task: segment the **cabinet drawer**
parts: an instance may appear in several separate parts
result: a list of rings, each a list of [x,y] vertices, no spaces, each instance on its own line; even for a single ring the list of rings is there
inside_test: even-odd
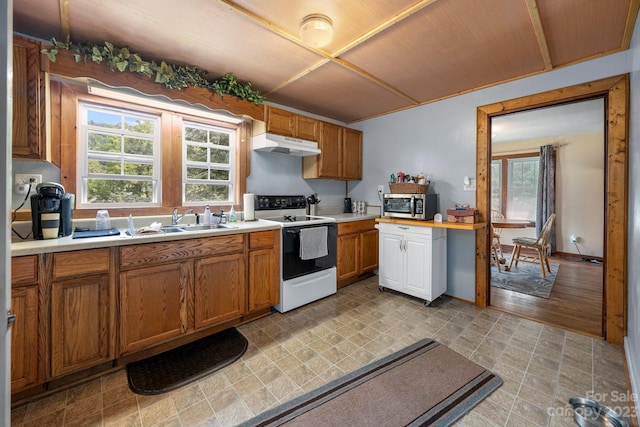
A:
[[[126,246],[120,248],[120,269],[123,270],[140,267],[146,267],[151,265],[162,264],[195,258],[244,252],[244,234],[235,234],[209,238],[189,239],[173,242],[161,242]]]
[[[369,220],[353,221],[348,222],[338,223],[338,236],[366,231],[373,230],[375,229],[375,222],[374,218]]]
[[[260,232],[255,232],[250,234],[249,239],[249,246],[250,250],[273,247],[274,241],[274,231],[262,231]]]
[[[88,274],[108,272],[110,265],[110,248],[98,249],[60,253],[53,254],[53,278],[56,279],[66,277],[70,277]]]
[[[393,233],[409,233],[418,234],[422,236],[431,237],[434,231],[434,227],[424,226],[415,226],[398,224],[380,223],[380,232]],[[442,230],[446,232],[446,229],[437,229]]]
[[[32,256],[27,256],[12,258],[11,264],[12,266],[11,282],[13,287],[21,285],[35,284],[38,280],[38,259],[37,255],[30,255]]]

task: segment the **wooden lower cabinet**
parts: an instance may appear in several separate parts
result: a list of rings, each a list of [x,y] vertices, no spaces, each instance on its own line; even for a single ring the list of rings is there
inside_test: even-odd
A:
[[[354,221],[341,223],[338,224],[337,253],[337,274],[338,288],[342,287],[355,282],[363,278],[371,276],[373,272],[378,266],[378,232],[375,228],[375,220]]]
[[[52,258],[50,292],[50,323],[49,327],[50,347],[50,377],[54,378],[106,362],[114,358],[113,320],[115,279],[112,273],[112,253],[110,248],[59,253],[48,256]]]
[[[188,262],[179,262],[170,264],[139,268],[120,273],[120,353],[128,353],[143,349],[187,333],[187,289],[190,285],[192,276],[192,264]]]
[[[17,316],[12,328],[12,351],[11,388],[13,397],[33,396],[42,392],[102,371],[122,360],[148,356],[231,326],[240,324],[270,313],[270,307],[279,303],[280,277],[280,230],[269,230],[256,232],[176,241],[135,244],[115,247],[40,254],[12,258],[12,312]]]
[[[249,277],[248,290],[249,288],[248,308],[250,312],[267,308],[279,304],[280,300],[280,263],[279,259],[280,247],[280,236],[279,232],[271,230],[267,231],[251,233],[249,247]]]
[[[16,316],[15,321],[11,326],[12,333],[11,344],[11,391],[14,393],[38,384],[42,382],[38,363],[39,349],[38,331],[39,321],[39,310],[38,259],[36,255],[12,258],[12,281],[11,312]]]
[[[241,254],[204,258],[195,261],[195,282],[194,289],[195,325],[196,329],[213,325],[239,318],[246,312],[246,299],[245,256]]]

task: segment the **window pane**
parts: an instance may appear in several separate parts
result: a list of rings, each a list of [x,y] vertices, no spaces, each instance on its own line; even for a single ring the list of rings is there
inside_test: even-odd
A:
[[[185,141],[198,142],[207,143],[207,130],[197,128],[189,127],[185,127]]]
[[[153,201],[153,183],[149,181],[113,180],[89,179],[87,185],[88,190],[87,199],[87,203],[149,203]]]
[[[224,146],[229,146],[230,142],[229,141],[229,134],[227,133],[223,133],[212,131],[210,133],[210,141],[212,144]]]
[[[214,163],[225,164],[229,164],[229,151],[225,150],[215,149],[211,149],[211,162]]]
[[[121,115],[117,114],[100,111],[89,110],[88,113],[87,121],[89,125],[107,128],[114,129],[121,129]]]
[[[186,184],[185,187],[186,199],[190,201],[196,202],[229,201],[229,187],[224,185],[193,184]]]
[[[229,171],[227,170],[217,170],[213,169],[215,170],[211,170],[211,179],[218,180],[229,180]]]
[[[137,138],[126,137],[124,141],[124,152],[127,154],[131,154],[149,156],[153,156],[153,140],[149,139],[145,139]]]
[[[501,206],[502,174],[502,161],[498,160],[496,161],[492,161],[491,166],[491,209],[496,210],[502,212]]]
[[[208,169],[204,168],[198,168],[191,167],[187,168],[187,178],[192,179],[200,179],[204,180],[208,179]]]
[[[121,137],[113,135],[99,134],[90,132],[88,136],[88,149],[91,151],[95,151],[117,153],[121,152]]]
[[[153,175],[153,164],[146,164],[126,162],[124,167],[125,167],[124,174],[132,176],[149,176],[149,177]]]
[[[154,135],[154,122],[150,120],[142,119],[143,118],[125,116],[124,121],[124,129],[135,132],[150,135]]]
[[[207,148],[201,146],[187,145],[187,161],[202,162],[208,162],[207,155]]]
[[[539,163],[538,157],[526,158],[508,159],[508,166],[507,207],[507,218],[535,221],[537,198]]]
[[[107,174],[120,175],[122,171],[120,162],[110,161],[88,160],[88,169],[89,173],[100,174]]]

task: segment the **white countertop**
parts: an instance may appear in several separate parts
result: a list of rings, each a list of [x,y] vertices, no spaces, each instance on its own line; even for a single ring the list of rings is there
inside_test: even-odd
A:
[[[227,224],[238,227],[230,229],[216,229],[184,232],[149,234],[137,235],[132,237],[125,234],[126,224],[126,218],[111,218],[111,225],[121,230],[121,235],[115,236],[73,239],[72,235],[56,239],[36,240],[32,238],[21,240],[14,238],[11,246],[12,256],[21,256],[52,252],[57,252],[118,246],[156,242],[182,240],[186,239],[243,233],[248,233],[256,231],[279,229],[281,224],[268,221],[260,220],[245,222],[241,221]],[[379,208],[371,209],[367,214],[347,213],[340,213],[337,207],[317,214],[321,216],[330,217],[335,219],[337,223],[372,219],[379,218]],[[167,222],[167,218],[157,217],[134,217],[136,226],[149,224],[154,221]],[[93,220],[89,219],[74,220],[74,226],[93,226]],[[27,235],[31,222],[21,224],[20,231],[23,235]]]
[[[15,242],[11,246],[12,256],[21,256],[52,252],[58,252],[137,244],[166,241],[172,241],[203,237],[212,237],[216,236],[279,229],[280,225],[276,223],[262,220],[228,223],[238,228],[224,229],[217,229],[181,232],[137,235],[132,237],[122,233],[118,236],[73,239],[72,235],[55,239],[37,240],[31,239]]]
[[[381,215],[368,213],[367,214],[345,213],[340,214],[334,214],[320,215],[334,218],[338,223],[342,222],[346,222],[366,220],[378,218]]]

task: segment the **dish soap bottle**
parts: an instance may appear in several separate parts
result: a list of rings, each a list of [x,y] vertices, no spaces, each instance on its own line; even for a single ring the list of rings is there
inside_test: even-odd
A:
[[[236,215],[235,210],[233,204],[230,209],[229,215],[228,218],[229,222],[232,223],[236,222]]]
[[[211,224],[211,213],[209,205],[206,205],[204,209],[204,215],[203,213],[204,218],[203,218],[205,226]]]

